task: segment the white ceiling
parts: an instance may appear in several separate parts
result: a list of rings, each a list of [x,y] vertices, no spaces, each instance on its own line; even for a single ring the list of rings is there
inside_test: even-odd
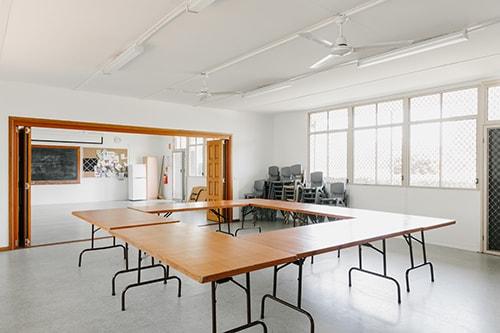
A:
[[[366,0],[219,0],[199,14],[183,13],[144,43],[145,52],[111,76],[99,73],[99,69],[163,17],[182,4],[185,0],[85,0],[0,0],[0,80],[24,82],[119,95],[197,105],[198,97],[165,89],[198,90],[202,83],[197,73],[210,69],[320,21],[369,1]],[[353,65],[335,68],[295,81],[291,88],[251,98],[237,96],[211,99],[206,102],[207,106],[246,111],[277,112],[308,109],[469,80],[498,76],[500,72],[500,23],[483,30],[472,32],[467,42],[367,68],[360,69]],[[500,17],[500,0],[389,0],[351,16],[345,27],[345,36],[354,44],[360,44],[405,39],[420,40],[460,30],[472,25]],[[308,72],[310,65],[327,54],[328,50],[302,38],[296,39],[210,74],[209,85],[212,91],[249,91]],[[329,25],[314,33],[332,41],[337,34],[335,25]],[[373,54],[367,52],[342,58],[341,62]]]

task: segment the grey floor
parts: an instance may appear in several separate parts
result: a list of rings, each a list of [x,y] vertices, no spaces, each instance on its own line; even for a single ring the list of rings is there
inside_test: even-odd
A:
[[[201,285],[182,275],[183,295],[177,299],[175,283],[159,284],[137,288],[128,293],[126,312],[120,311],[120,298],[110,296],[111,278],[114,272],[123,268],[123,260],[118,249],[86,254],[82,268],[77,267],[78,254],[88,243],[74,243],[0,253],[0,332],[210,332],[210,285]],[[412,293],[406,293],[403,289],[402,305],[397,305],[395,285],[375,277],[354,272],[352,289],[347,286],[347,270],[357,263],[357,249],[344,250],[339,260],[335,254],[318,256],[313,265],[307,262],[304,271],[303,307],[313,313],[319,332],[500,332],[500,257],[491,256],[436,246],[428,246],[428,255],[435,265],[436,281],[431,284],[428,269],[412,272]],[[228,283],[218,287],[218,301],[217,305],[220,331],[242,324],[245,320],[244,294],[236,287]],[[305,317],[279,305],[270,303],[265,321],[271,332],[308,332],[308,326]],[[404,284],[404,270],[408,265],[407,247],[402,240],[391,240],[388,244],[388,272]],[[252,273],[252,315],[257,319],[262,295],[270,291],[272,286],[272,269]],[[280,272],[278,295],[291,301],[295,300],[297,271],[294,265]],[[381,257],[365,250],[365,266],[375,269],[381,269]],[[135,275],[119,278],[118,290],[134,280]],[[265,230],[283,227],[281,223],[261,222]],[[183,217],[185,221],[193,221],[204,216],[191,214]],[[157,277],[160,272],[146,272],[145,277]],[[262,332],[258,327],[246,332]]]
[[[85,239],[88,239],[90,235],[88,224],[71,215],[72,211],[80,210],[120,208],[132,205],[142,205],[154,202],[152,201],[142,201],[138,202],[122,201],[105,201],[103,202],[75,203],[67,204],[41,205],[33,205],[31,213],[32,214],[31,229],[31,244],[34,246]],[[155,202],[168,201],[166,200],[153,200]]]

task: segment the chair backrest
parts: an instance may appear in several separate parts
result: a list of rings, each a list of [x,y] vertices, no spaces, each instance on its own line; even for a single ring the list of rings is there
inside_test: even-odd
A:
[[[341,182],[330,183],[330,194],[332,195],[339,196],[343,196],[345,193],[345,183]]]
[[[292,176],[293,179],[302,181],[303,180],[303,176],[301,164],[295,164],[290,167]]]
[[[322,187],[324,183],[323,182],[323,174],[321,171],[311,172],[310,183],[311,183],[310,186],[313,187]]]
[[[271,181],[278,181],[280,176],[279,169],[279,167],[275,166],[270,166],[268,169],[268,180]]]
[[[264,197],[265,191],[265,180],[261,179],[262,180],[256,180],[254,183],[254,192],[256,197]]]
[[[292,178],[291,168],[289,167],[284,167],[282,168],[281,169],[280,176],[280,180],[284,181],[291,180]]]
[[[194,188],[193,186],[189,199],[190,202],[197,201],[206,201],[207,197],[207,188],[204,186],[195,186]]]

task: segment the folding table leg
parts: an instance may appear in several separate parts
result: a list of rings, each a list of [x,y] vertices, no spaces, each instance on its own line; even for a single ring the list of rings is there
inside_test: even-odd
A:
[[[262,231],[260,226],[256,226],[256,219],[255,215],[256,213],[256,209],[257,208],[253,207],[247,211],[246,208],[248,207],[243,207],[241,211],[241,227],[235,230],[234,236],[236,237],[239,231],[243,230],[256,229],[261,233]],[[253,226],[251,227],[245,227],[244,223],[245,221],[245,217],[252,213],[254,214],[253,221]]]
[[[352,278],[351,280],[352,271],[357,271],[362,272],[389,280],[396,284],[397,290],[398,303],[401,303],[401,292],[399,283],[396,279],[392,277],[387,275],[386,244],[385,238],[382,242],[382,250],[377,248],[369,243],[364,244],[358,246],[359,267],[352,267],[349,271],[348,275],[349,279],[349,287],[353,286],[352,285]],[[370,248],[383,255],[383,274],[363,269],[362,262],[362,245]]]
[[[264,322],[258,320],[253,322],[251,319],[251,305],[250,282],[250,273],[246,273],[246,286],[244,286],[232,278],[225,279],[211,282],[211,297],[212,319],[212,333],[217,333],[216,299],[216,292],[217,284],[223,284],[221,283],[231,282],[245,291],[246,297],[246,309],[247,323],[238,327],[225,331],[225,333],[230,333],[237,332],[256,326],[260,326],[263,328],[263,332],[267,333],[267,327]]]
[[[114,294],[115,280],[117,275],[123,273],[137,271],[137,282],[129,285],[122,291],[121,300],[122,311],[125,311],[125,299],[126,293],[129,289],[140,286],[160,282],[166,284],[168,279],[174,279],[178,281],[178,292],[177,296],[181,298],[181,279],[176,276],[169,276],[169,271],[162,265],[164,273],[164,277],[156,279],[144,281],[141,280],[141,274],[142,270],[160,266],[159,264],[154,264],[154,261],[152,259],[152,265],[148,266],[142,267],[142,251],[138,249],[138,261],[137,268],[131,269],[124,271],[117,272],[113,278],[113,296]]]
[[[416,238],[410,234],[404,236],[409,248],[410,259],[411,267],[407,269],[405,274],[406,282],[406,288],[407,292],[410,292],[409,279],[409,274],[411,271],[421,267],[428,266],[430,267],[431,282],[434,282],[434,271],[433,264],[427,260],[426,248],[425,243],[424,231],[422,229],[421,234],[421,239]],[[412,242],[413,239],[422,246],[423,263],[415,266],[414,260]]]
[[[311,314],[302,308],[302,292],[303,270],[303,265],[305,261],[305,258],[300,259],[293,263],[298,266],[298,280],[297,305],[294,305],[278,297],[277,296],[277,285],[278,271],[290,265],[291,263],[286,264],[279,266],[274,266],[273,283],[273,290],[272,294],[266,294],[262,297],[261,304],[261,319],[264,319],[265,313],[265,301],[268,299],[273,300],[300,313],[304,314],[308,319],[310,323],[310,332],[314,333],[315,329],[315,325],[314,320]]]
[[[113,244],[109,246],[99,247],[95,247],[95,235],[100,229],[101,228],[96,228],[92,223],[91,228],[91,247],[83,250],[80,252],[79,257],[78,267],[81,267],[82,263],[82,257],[84,253],[94,251],[104,250],[114,248],[122,248],[124,252],[124,257],[126,264],[127,267],[128,265],[128,261],[127,250],[125,246],[121,244],[116,244],[116,239],[117,238],[113,237]]]

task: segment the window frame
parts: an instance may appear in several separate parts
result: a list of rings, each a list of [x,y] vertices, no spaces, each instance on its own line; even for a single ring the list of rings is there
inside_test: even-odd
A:
[[[188,157],[187,160],[188,177],[205,177],[206,173],[206,161],[205,163],[206,155],[206,145],[207,141],[206,138],[192,137],[188,137],[186,143],[186,147],[185,149]],[[201,175],[195,174],[196,175],[191,174],[191,167],[193,162],[191,158],[190,151],[190,147],[195,147],[195,156],[198,156],[196,155],[196,151],[200,146],[202,150],[202,165],[203,163],[202,171]],[[202,139],[202,143],[197,143],[198,139]],[[196,157],[194,163],[196,165],[198,161]],[[193,140],[194,138],[195,143],[190,143],[192,138]]]
[[[404,172],[404,142],[405,130],[404,132],[405,124],[405,102],[404,98],[390,98],[377,101],[353,105],[351,109],[352,115],[352,145],[348,151],[350,150],[352,155],[352,184],[357,185],[370,185],[381,186],[398,187],[403,186],[405,177]],[[378,128],[393,128],[395,127],[401,127],[402,136],[401,145],[401,160],[402,164],[401,169],[401,180],[400,184],[381,184],[377,183],[378,179]],[[374,183],[361,183],[355,182],[354,177],[355,177],[354,172],[355,165],[354,161],[355,133],[356,130],[367,130],[370,129],[375,129],[375,135],[375,174]],[[378,105],[385,103],[392,102],[400,100],[402,104],[402,121],[399,123],[378,125]],[[354,116],[355,108],[366,106],[368,105],[375,105],[375,125],[355,127],[355,118]]]
[[[326,167],[327,175],[323,177],[329,182],[339,181],[344,178],[333,178],[329,176],[329,161],[330,142],[329,138],[330,134],[337,133],[344,133],[345,131],[346,137],[347,152],[346,159],[346,174],[345,181],[349,181],[349,168],[350,127],[352,121],[351,118],[351,107],[339,107],[337,108],[330,108],[323,110],[313,111],[307,113],[307,131],[308,135],[307,154],[308,155],[307,168],[310,175],[311,163],[311,137],[314,135],[326,134]],[[347,111],[347,127],[343,129],[329,129],[330,112],[336,112],[339,111]],[[311,132],[311,115],[320,113],[326,113],[326,130]],[[305,178],[309,179],[309,175]]]
[[[307,111],[307,170],[310,175],[310,163],[311,159],[310,140],[312,134],[325,133],[330,131],[310,132],[310,115],[312,114],[343,109],[348,109],[347,150],[347,182],[355,186],[399,187],[444,190],[476,191],[481,190],[482,184],[483,150],[483,125],[487,125],[500,124],[500,120],[488,121],[488,89],[491,87],[500,86],[500,80],[485,83],[480,81],[437,87],[387,96],[350,103],[345,103]],[[417,123],[444,122],[460,120],[468,120],[473,119],[476,121],[476,182],[475,187],[466,188],[460,187],[441,187],[441,173],[440,173],[439,187],[418,185],[410,185],[410,160],[411,156],[410,149],[410,125]],[[354,107],[388,102],[401,99],[403,103],[403,123],[396,125],[385,125],[365,127],[359,127],[356,129],[365,129],[369,128],[402,126],[402,181],[400,185],[384,184],[370,184],[354,183],[354,118]],[[410,101],[412,98],[435,94],[440,94],[440,102],[444,93],[477,88],[477,113],[473,115],[446,118],[442,118],[442,105],[440,111],[440,119],[418,121],[410,122]],[[440,165],[441,163],[441,152],[440,154]]]

